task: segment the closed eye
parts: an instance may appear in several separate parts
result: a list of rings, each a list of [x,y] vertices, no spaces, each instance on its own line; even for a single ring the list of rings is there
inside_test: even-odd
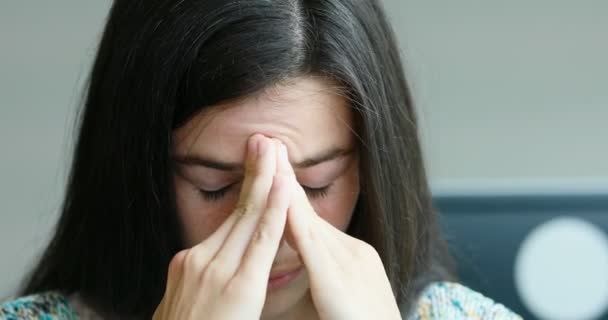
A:
[[[312,188],[302,185],[303,188],[309,197],[314,199],[317,198],[323,198],[327,196],[329,188],[331,187],[331,184],[326,186],[318,188]]]
[[[234,183],[220,189],[214,190],[206,190],[198,188],[197,189],[199,193],[203,198],[205,200],[211,202],[217,201],[221,200],[232,187],[233,187]],[[323,187],[317,188],[313,188],[302,185],[302,187],[310,198],[316,199],[317,198],[323,198],[327,196],[329,188],[331,187],[331,184]]]
[[[221,200],[232,187],[234,183],[226,186],[220,189],[214,190],[211,191],[198,188],[197,189],[199,193],[203,198],[204,200],[212,202]]]

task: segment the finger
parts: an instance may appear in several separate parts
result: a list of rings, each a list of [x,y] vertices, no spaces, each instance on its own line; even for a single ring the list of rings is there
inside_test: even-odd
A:
[[[215,232],[206,239],[192,248],[192,250],[196,252],[196,256],[198,256],[202,265],[206,265],[215,256],[226,240],[239,217],[239,214],[230,214]],[[259,135],[255,135],[250,137],[247,143],[246,159],[245,168],[252,168],[255,164],[258,157],[259,150],[258,145],[261,137]],[[250,181],[244,181],[243,185],[243,189],[247,189],[250,188],[251,180],[249,175],[245,177]]]
[[[167,282],[167,286],[163,300],[167,306],[172,305],[174,301],[177,297],[181,286],[182,281],[184,277],[184,261],[188,250],[181,250],[173,257],[169,265],[168,269]]]
[[[260,134],[256,134],[249,138],[247,149],[247,156],[245,164],[245,175],[241,190],[239,197],[237,208],[241,205],[244,205],[251,196],[252,192],[256,192],[255,188],[255,182],[257,181],[260,174],[260,161],[262,161],[261,153],[266,152],[268,141],[274,141]]]
[[[348,248],[349,239],[354,239],[318,215],[309,200],[306,192],[296,180],[295,186],[293,192],[294,201],[293,204],[294,210],[303,212],[313,225],[311,228],[318,232],[323,239],[323,243],[328,247],[330,253],[335,258],[345,258],[349,256],[345,254]],[[288,162],[289,169],[292,170],[291,166]]]
[[[218,253],[225,242],[236,223],[240,218],[238,214],[230,214],[215,232],[209,237],[196,245],[190,249],[186,258],[186,269],[188,269],[186,273],[186,286],[189,290],[190,285],[197,285],[201,275],[201,272],[205,270],[209,264]],[[251,168],[255,163],[259,152],[258,147],[260,138],[257,134],[248,139],[246,158],[246,168]]]
[[[315,231],[331,257],[331,260],[338,271],[342,272],[350,268],[349,264],[356,259],[367,252],[365,243],[360,240],[349,235],[336,227],[318,215],[317,215],[309,201],[303,188],[298,184],[297,188],[293,191],[294,203],[293,207],[305,215],[310,217],[311,229]]]
[[[189,250],[193,251],[200,261],[199,264],[203,266],[208,264],[218,252],[225,241],[228,235],[234,226],[238,218],[238,215],[230,214],[217,230],[213,232],[211,236],[194,246]]]
[[[180,281],[183,274],[183,266],[184,260],[187,250],[181,250],[174,256],[170,262],[168,267],[166,292],[170,295],[173,294]]]
[[[273,262],[279,248],[287,219],[287,210],[289,205],[290,185],[285,176],[277,175],[274,178],[273,185],[269,197],[267,209],[260,219],[255,232],[244,256],[241,265],[234,278],[235,281],[242,279],[249,281],[254,281],[252,285],[258,288],[266,289],[267,280],[271,270]]]
[[[326,241],[323,228],[318,220],[322,220],[314,211],[307,197],[305,192],[296,180],[295,175],[290,178],[292,194],[290,198],[287,221],[289,229],[292,235],[295,248],[299,253],[309,273],[312,282],[329,284],[333,283],[335,278],[333,275],[337,267],[328,247]]]
[[[321,217],[317,215],[313,209],[307,212],[313,215],[313,229],[317,231],[322,239],[332,259],[341,270],[346,266],[344,264],[350,263],[352,255],[350,252],[349,243],[346,239],[351,237]],[[302,193],[296,197],[302,200],[302,195],[306,196],[304,189],[300,190],[297,190],[293,193]]]
[[[251,187],[248,195],[242,203],[237,207],[236,211],[239,216],[235,224],[221,248],[213,260],[223,266],[225,274],[229,276],[233,275],[236,271],[240,263],[242,257],[256,228],[259,218],[264,210],[266,203],[267,197],[272,185],[274,175],[276,171],[276,142],[263,137],[258,141],[259,153],[255,166],[252,166],[246,174],[254,179],[251,183]]]

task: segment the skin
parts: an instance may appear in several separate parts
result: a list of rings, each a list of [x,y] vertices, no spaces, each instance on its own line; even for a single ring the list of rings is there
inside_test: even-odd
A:
[[[368,245],[345,234],[359,193],[359,168],[354,136],[352,113],[346,100],[332,89],[332,84],[315,78],[298,78],[255,96],[230,102],[207,109],[175,132],[176,171],[174,176],[178,207],[184,241],[188,248],[177,255],[171,263],[165,295],[155,314],[155,319],[194,319],[203,314],[210,319],[340,319],[364,316],[388,314],[384,319],[399,318],[392,292],[377,253]],[[277,273],[299,269],[304,270],[286,286],[271,290],[267,288],[268,278]],[[350,303],[359,301],[366,309],[357,311]],[[344,281],[355,283],[352,287],[344,287]],[[361,281],[361,274],[368,274],[368,279]],[[219,193],[204,193],[225,189]],[[327,187],[325,191],[313,190]],[[350,297],[348,305],[343,302]]]

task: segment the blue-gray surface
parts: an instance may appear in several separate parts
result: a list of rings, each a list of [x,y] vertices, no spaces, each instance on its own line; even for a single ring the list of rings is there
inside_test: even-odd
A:
[[[462,282],[506,305],[527,319],[536,319],[522,302],[516,291],[513,274],[515,257],[522,241],[533,228],[546,221],[559,216],[575,216],[592,223],[608,234],[608,194],[587,195],[560,195],[476,196],[472,195],[435,197],[435,205],[441,213],[442,224],[452,251],[459,265],[459,275]],[[604,314],[600,319],[608,319],[608,314]]]

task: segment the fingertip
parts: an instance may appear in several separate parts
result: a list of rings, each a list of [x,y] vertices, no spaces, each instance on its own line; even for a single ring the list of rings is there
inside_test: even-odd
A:
[[[267,137],[261,134],[257,134],[256,136],[258,140],[257,149],[258,149],[257,160],[252,168],[256,168],[256,172],[265,176],[273,175],[276,171],[277,159],[277,149],[275,139]]]
[[[266,137],[260,134],[257,134],[256,136],[258,140],[258,154],[261,155],[265,155],[270,147],[271,147],[269,142],[268,142]]]

